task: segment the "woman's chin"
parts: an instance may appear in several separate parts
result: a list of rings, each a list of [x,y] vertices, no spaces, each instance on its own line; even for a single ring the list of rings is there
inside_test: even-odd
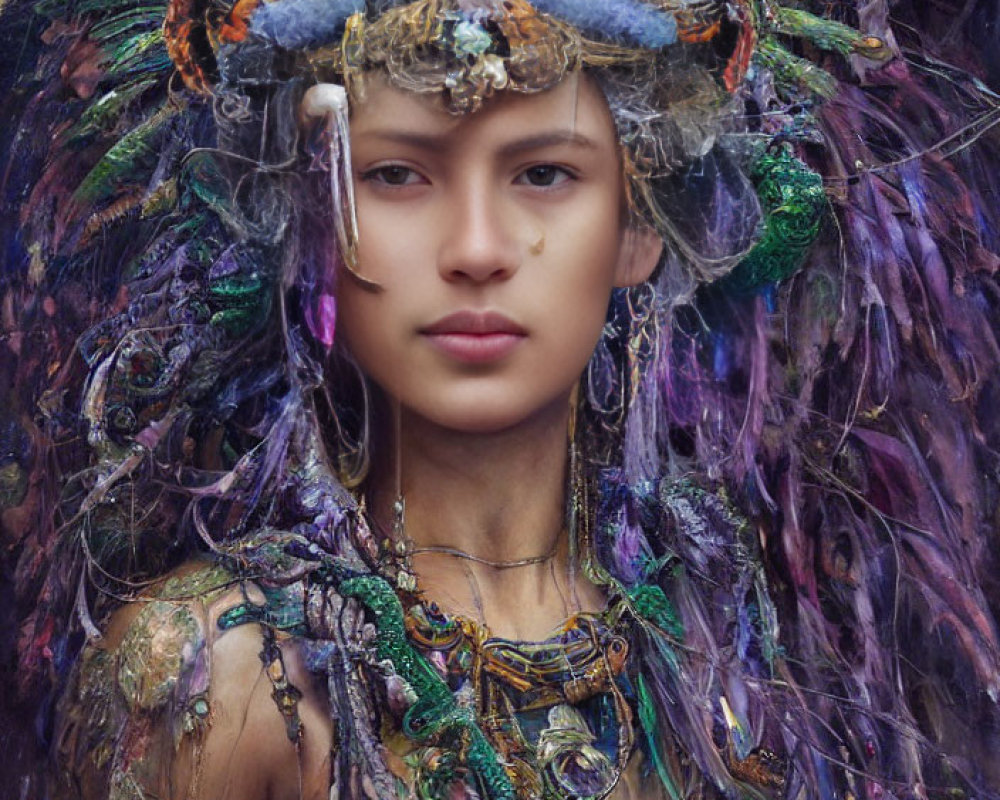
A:
[[[426,408],[408,408],[408,416],[419,418],[435,427],[454,433],[475,436],[487,436],[511,432],[537,424],[542,420],[551,420],[554,409],[566,410],[568,399],[560,398],[558,402],[535,405],[524,403],[525,397],[512,398],[510,402],[502,402],[501,398],[491,397],[476,401],[438,403]]]

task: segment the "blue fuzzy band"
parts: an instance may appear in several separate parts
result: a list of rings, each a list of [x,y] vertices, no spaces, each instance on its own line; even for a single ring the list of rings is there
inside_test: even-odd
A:
[[[250,28],[254,34],[280,47],[291,50],[317,47],[339,39],[346,21],[352,15],[365,9],[364,0],[278,0],[274,2],[265,2],[258,8],[251,19]]]
[[[677,27],[673,16],[650,5],[632,0],[532,0],[532,5],[538,10],[549,14],[573,25],[584,33],[596,33],[605,38],[652,49],[659,49],[675,43],[677,36]]]
[[[603,38],[652,49],[659,49],[674,43],[677,38],[677,26],[672,15],[645,3],[632,0],[533,0],[532,5],[539,11],[550,14],[589,34],[596,34]],[[250,29],[257,35],[285,49],[313,48],[333,41],[341,34],[346,18],[365,9],[364,0],[277,0],[264,3],[253,16]],[[382,4],[383,8],[402,4],[390,1]]]

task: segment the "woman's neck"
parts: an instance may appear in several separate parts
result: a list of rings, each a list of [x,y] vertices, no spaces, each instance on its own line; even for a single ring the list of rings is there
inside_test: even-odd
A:
[[[403,412],[400,425],[399,480],[405,500],[405,534],[416,550],[411,564],[427,597],[451,611],[482,618],[496,635],[525,639],[540,639],[570,612],[600,608],[603,599],[594,587],[567,578],[570,571],[568,537],[565,528],[565,497],[568,463],[567,432],[569,409],[568,398],[514,427],[498,433],[473,434],[450,431]],[[391,462],[378,472],[370,499],[373,513],[388,530],[392,524],[392,508],[397,496],[396,467]],[[484,562],[519,564],[500,568]]]

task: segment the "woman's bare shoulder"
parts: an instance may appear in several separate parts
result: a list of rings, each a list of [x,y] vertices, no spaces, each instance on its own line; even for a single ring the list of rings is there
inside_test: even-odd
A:
[[[58,712],[57,744],[69,788],[84,798],[131,797],[276,799],[325,796],[329,774],[330,720],[324,689],[305,668],[297,640],[261,623],[267,600],[259,588],[209,561],[196,561],[184,565],[109,616],[102,639],[87,643]]]

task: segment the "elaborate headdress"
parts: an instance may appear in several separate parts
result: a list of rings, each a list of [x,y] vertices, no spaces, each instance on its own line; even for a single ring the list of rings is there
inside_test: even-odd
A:
[[[605,70],[609,96],[622,105],[616,114],[632,210],[685,252],[710,277],[731,269],[733,258],[698,258],[698,248],[690,246],[660,201],[653,184],[708,151],[719,134],[731,128],[732,95],[742,89],[754,53],[761,46],[772,71],[783,79],[780,92],[808,102],[832,91],[832,79],[817,67],[789,53],[775,40],[775,34],[795,33],[826,49],[880,60],[889,53],[880,38],[863,35],[845,25],[791,9],[716,2],[653,3],[630,0],[602,3],[434,0],[403,3],[319,2],[308,0],[244,1],[227,10],[186,0],[170,3],[164,29],[167,47],[188,87],[202,94],[272,84],[294,75],[345,84],[354,98],[363,93],[364,76],[375,69],[386,74],[391,84],[408,91],[437,94],[452,113],[473,112],[498,90],[531,93],[548,90],[576,70]],[[780,147],[753,170],[769,220],[762,228],[763,246],[748,260],[737,283],[747,286],[776,280],[793,273],[818,229],[825,202],[819,179],[786,149]],[[346,221],[341,241],[350,244],[355,233]],[[331,140],[347,142],[346,130],[332,131]],[[352,247],[342,254],[353,268]],[[757,143],[758,156],[768,145]]]

